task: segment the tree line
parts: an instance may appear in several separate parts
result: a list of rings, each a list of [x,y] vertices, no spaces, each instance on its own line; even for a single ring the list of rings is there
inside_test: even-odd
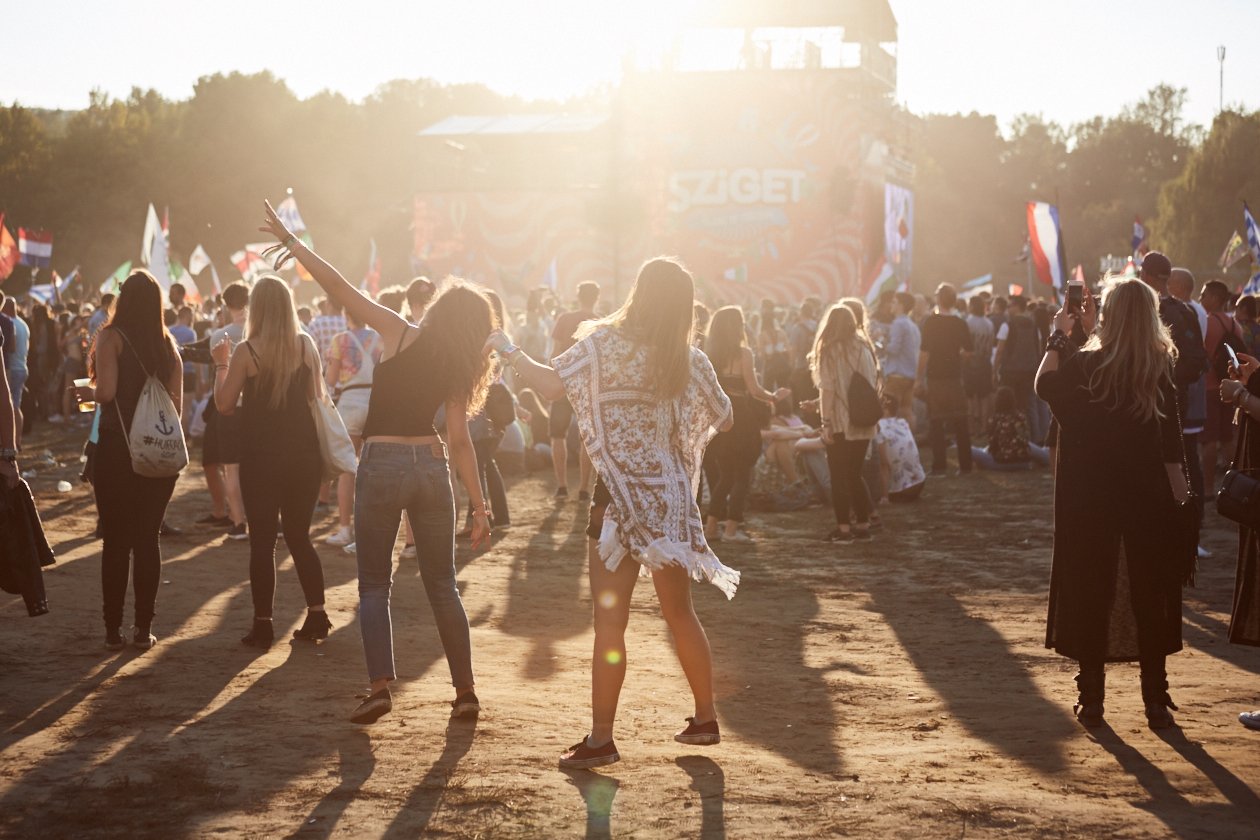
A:
[[[359,104],[327,91],[302,100],[270,72],[217,74],[200,78],[188,99],[173,102],[150,90],[135,89],[123,100],[94,92],[86,109],[73,112],[40,111],[16,104],[0,109],[0,208],[11,231],[17,225],[54,231],[54,264],[64,273],[77,264],[91,288],[125,260],[138,258],[145,207],[169,208],[172,251],[184,258],[202,243],[226,279],[236,275],[226,256],[258,237],[259,198],[278,200],[292,187],[320,251],[353,274],[367,268],[369,237],[377,240],[386,282],[401,282],[411,275],[413,196],[426,189],[450,189],[452,168],[466,166],[446,145],[417,143],[416,132],[450,115],[609,109],[609,90],[564,103],[527,102],[475,85],[446,85],[430,80],[392,80]],[[1216,259],[1232,231],[1241,228],[1241,199],[1260,195],[1260,112],[1225,111],[1206,129],[1184,123],[1185,90],[1160,85],[1113,117],[1099,117],[1067,128],[1030,114],[1017,118],[1004,135],[995,118],[975,113],[923,116],[909,145],[918,170],[914,285],[918,291],[992,272],[997,280],[1020,280],[1024,269],[1013,262],[1025,239],[1024,202],[1044,199],[1060,206],[1069,266],[1081,263],[1090,277],[1104,254],[1125,255],[1135,214],[1147,222],[1151,244],[1201,276],[1215,274]],[[1231,271],[1231,284],[1245,280],[1245,265]],[[22,286],[21,267],[5,288]]]

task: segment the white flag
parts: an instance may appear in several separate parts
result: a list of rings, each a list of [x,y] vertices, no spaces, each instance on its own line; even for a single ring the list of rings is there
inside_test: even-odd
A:
[[[147,267],[157,280],[163,291],[169,291],[171,281],[169,260],[165,238],[159,225],[156,235],[149,241],[149,256]]]
[[[192,253],[189,258],[188,270],[191,275],[198,276],[205,268],[212,263],[202,245],[198,244]]]
[[[152,203],[148,207],[142,244],[141,263],[148,266],[152,263],[152,257],[153,243],[156,238],[163,238],[163,248],[166,249],[160,220]]]

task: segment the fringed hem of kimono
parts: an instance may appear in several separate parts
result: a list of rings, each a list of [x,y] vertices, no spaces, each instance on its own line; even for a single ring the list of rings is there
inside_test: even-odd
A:
[[[618,524],[610,518],[605,518],[599,542],[600,555],[608,571],[616,571],[623,559],[629,556],[640,565],[641,576],[650,576],[651,572],[672,565],[681,567],[687,571],[692,580],[709,582],[718,587],[728,600],[733,599],[740,580],[740,572],[725,566],[711,550],[700,552],[694,550],[688,545],[662,537],[649,544],[642,552],[633,552],[621,542]]]

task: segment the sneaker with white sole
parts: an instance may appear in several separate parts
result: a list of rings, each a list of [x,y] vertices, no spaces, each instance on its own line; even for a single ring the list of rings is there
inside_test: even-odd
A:
[[[354,540],[351,530],[347,527],[343,527],[325,539],[325,544],[338,547],[343,547],[351,544]]]
[[[1245,727],[1254,730],[1260,731],[1260,710],[1239,713],[1239,721]]]
[[[614,763],[621,759],[613,740],[599,747],[591,747],[585,737],[579,743],[574,745],[561,755],[559,762],[560,767],[566,769],[589,769]]]
[[[356,555],[357,551],[357,542],[351,542],[343,548],[344,553],[351,555]]]
[[[755,541],[747,533],[741,530],[737,530],[734,534],[727,534],[723,533],[720,538],[721,542],[732,544],[751,544]]]
[[[691,745],[714,745],[720,743],[721,738],[718,724],[716,720],[701,724],[696,722],[694,717],[686,717],[687,727],[674,735],[674,740],[680,743]]]

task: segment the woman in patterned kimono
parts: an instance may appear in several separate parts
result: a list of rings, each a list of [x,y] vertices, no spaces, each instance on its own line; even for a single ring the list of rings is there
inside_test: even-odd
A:
[[[674,259],[656,258],[644,264],[625,304],[610,316],[585,324],[575,345],[547,366],[531,359],[499,332],[492,334],[486,345],[511,365],[522,383],[549,399],[567,397],[572,403],[582,440],[599,474],[590,515],[588,556],[595,631],[592,671],[592,723],[590,734],[560,756],[563,768],[591,768],[620,760],[613,738],[615,715],[626,666],[625,634],[633,590],[639,575],[651,577],[694,698],[694,713],[674,740],[691,745],[716,744],[721,740],[713,700],[711,654],[707,637],[692,607],[690,580],[708,580],[733,598],[740,573],[723,565],[708,546],[695,496],[704,450],[712,437],[732,424],[732,408],[707,357],[692,345],[694,289],[692,276]]]

